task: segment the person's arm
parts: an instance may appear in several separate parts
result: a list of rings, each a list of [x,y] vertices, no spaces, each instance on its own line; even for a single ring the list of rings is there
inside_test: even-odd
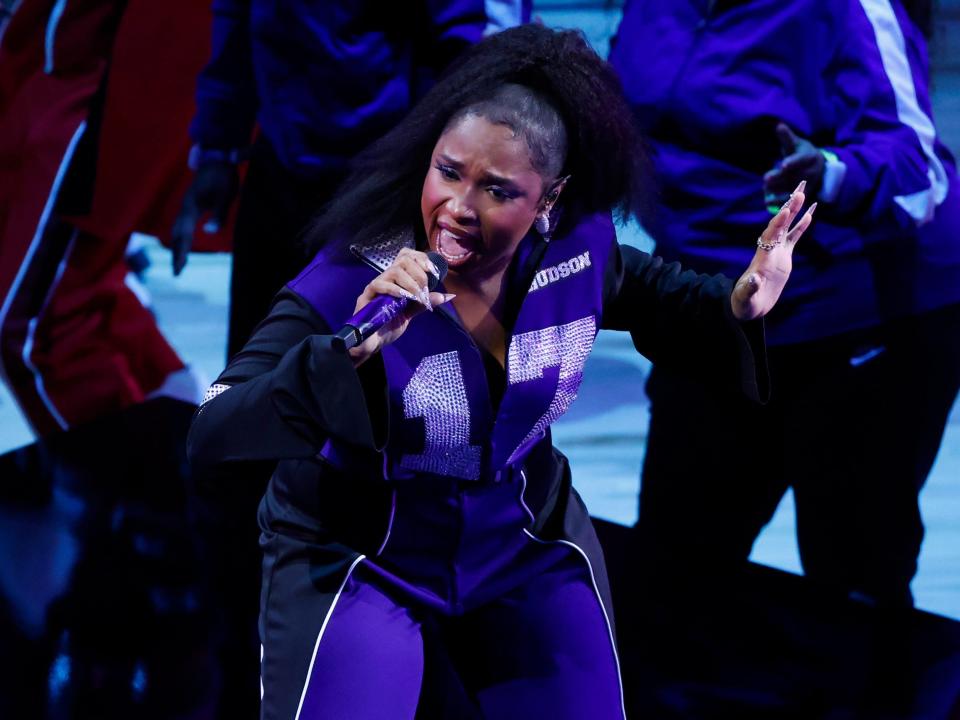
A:
[[[891,3],[865,3],[850,1],[847,20],[836,27],[840,37],[835,56],[824,75],[837,123],[835,139],[824,148],[831,159],[825,170],[821,199],[829,216],[844,222],[889,227],[892,232],[925,224],[932,218],[937,206],[946,196],[947,176],[934,150],[935,130],[928,111],[927,90],[924,84],[925,73],[914,72],[905,35],[910,38],[913,28],[903,26]]]
[[[249,145],[257,113],[258,101],[253,70],[249,21],[250,13],[249,0],[215,0],[212,7],[213,15],[211,58],[197,78],[196,95],[197,109],[190,128],[190,135],[193,142],[189,159],[190,167],[196,174],[184,197],[171,231],[172,266],[175,275],[179,275],[187,263],[198,222],[205,213],[210,212],[209,232],[216,232],[224,225],[239,188],[238,163]]]
[[[795,245],[812,221],[816,203],[794,223],[804,204],[804,186],[801,182],[758,239],[756,251],[750,264],[735,283],[722,275],[709,276],[682,269],[678,263],[666,264],[660,259],[629,247],[615,247],[607,269],[602,327],[630,331],[637,351],[655,362],[682,368],[724,384],[736,384],[752,399],[763,402],[769,397],[769,388],[762,318],[773,309],[792,271],[792,256]]]
[[[270,313],[241,352],[233,359],[208,392],[195,417],[188,438],[188,453],[192,466],[201,470],[228,463],[314,457],[329,437],[363,448],[376,448],[385,434],[386,413],[385,384],[378,363],[368,363],[358,371],[350,355],[332,349],[328,327],[301,297],[286,289],[279,294]]]
[[[270,312],[241,351],[232,360],[208,392],[193,421],[186,445],[191,464],[201,472],[223,464],[314,457],[329,438],[368,450],[380,450],[385,445],[388,421],[385,372],[379,350],[403,334],[410,321],[428,305],[436,307],[455,296],[432,291],[422,303],[412,302],[363,342],[343,352],[333,348],[330,328],[300,295],[287,288],[278,293]],[[409,298],[428,285],[427,273],[437,271],[425,253],[403,249],[388,269],[369,282],[358,298],[355,313],[379,296]]]
[[[253,130],[258,104],[252,57],[249,0],[214,0],[212,7],[213,16],[211,58],[197,78],[196,96],[197,110],[190,129],[191,140],[203,151],[217,151],[230,153],[247,147]]]
[[[765,402],[770,394],[762,317],[743,323],[735,318],[730,300],[734,285],[732,280],[722,275],[706,275],[683,269],[678,263],[667,263],[630,246],[619,246],[607,268],[605,283],[606,294],[602,322],[602,328],[629,331],[637,351],[656,364],[673,367],[710,382],[739,388],[754,401]]]

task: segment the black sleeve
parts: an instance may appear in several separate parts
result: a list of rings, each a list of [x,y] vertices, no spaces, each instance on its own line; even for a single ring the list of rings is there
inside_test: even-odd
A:
[[[630,331],[636,349],[653,362],[676,368],[713,383],[741,389],[747,396],[759,403],[769,400],[769,381],[762,319],[742,323],[734,317],[730,300],[734,282],[722,275],[705,275],[682,269],[678,263],[666,263],[631,246],[617,246],[606,271],[602,328]]]
[[[208,469],[218,465],[243,461],[264,461],[315,456],[329,437],[362,448],[378,448],[386,432],[386,387],[379,355],[355,370],[348,354],[332,349],[328,327],[309,305],[294,293],[286,289],[278,295],[268,317],[257,328],[252,338],[221,374],[208,395],[221,391],[199,407],[188,436],[188,454],[194,469]]]

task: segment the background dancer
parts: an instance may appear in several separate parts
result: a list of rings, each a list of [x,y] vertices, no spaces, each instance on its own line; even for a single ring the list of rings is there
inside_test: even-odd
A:
[[[773,390],[769,405],[759,406],[656,365],[646,387],[651,400],[651,421],[640,496],[639,534],[653,566],[673,577],[666,585],[712,572],[721,578],[747,561],[753,543],[788,487],[793,487],[800,557],[805,574],[838,592],[889,606],[908,607],[923,533],[917,498],[936,456],[960,382],[960,195],[953,157],[936,135],[930,108],[925,37],[898,0],[770,3],[645,0],[627,3],[611,57],[654,152],[658,207],[644,220],[660,255],[715,272],[731,272],[748,259],[740,238],[760,229],[793,185],[806,179],[808,196],[820,201],[820,221],[796,257],[795,276],[767,326]],[[743,457],[747,449],[762,472],[744,474]],[[910,3],[915,18],[928,19],[929,3]],[[803,38],[804,52],[782,41],[785,35]]]

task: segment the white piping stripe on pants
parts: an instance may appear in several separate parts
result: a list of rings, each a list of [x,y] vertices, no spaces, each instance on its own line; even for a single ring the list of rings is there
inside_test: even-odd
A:
[[[561,539],[551,541],[543,540],[535,536],[528,530],[524,528],[524,533],[535,542],[546,545],[559,544],[573,548],[582,556],[586,563],[590,574],[592,586],[605,621],[607,627],[611,650],[614,658],[617,671],[622,716],[626,720],[625,700],[619,658],[612,626],[596,581],[592,565],[586,553],[577,545],[570,541]]]
[[[73,135],[62,159],[40,218],[33,238],[16,276],[0,309],[0,338],[2,338],[3,328],[12,303],[37,250],[45,231],[62,182],[73,156],[77,144],[86,129],[86,120],[79,124]],[[0,373],[5,373],[3,365],[2,354],[0,354]]]
[[[23,349],[22,356],[24,364],[27,368],[34,376],[34,382],[38,395],[49,413],[60,427],[64,430],[68,429],[68,424],[55,406],[46,392],[41,374],[31,360],[30,355],[33,348],[34,336],[38,319],[36,316],[29,321],[27,334]]]
[[[391,495],[391,508],[386,533],[380,547],[376,553],[376,557],[379,557],[385,550],[390,539],[394,522],[396,511],[397,493],[395,489]]]
[[[612,626],[597,584],[593,568],[588,556],[581,548],[571,541],[565,540],[546,541],[537,537],[525,528],[524,533],[531,539],[540,544],[563,544],[576,550],[586,562],[590,574],[592,586],[604,618],[606,624],[617,671],[617,675],[620,695],[621,711],[624,719],[626,719],[625,699],[619,658]],[[522,485],[519,499],[522,506],[532,521],[536,518],[525,502],[526,478],[525,471],[521,470]]]
[[[57,27],[65,9],[66,0],[58,0],[52,9],[48,21],[45,34],[45,60],[44,73],[51,74],[54,70],[54,46]]]
[[[364,555],[359,555],[350,566],[337,592],[325,617],[317,638],[305,680],[301,696],[296,713],[295,720],[299,720],[305,698],[316,659],[320,643],[329,621],[334,611],[342,593],[352,573],[357,565],[367,557]]]
[[[860,0],[861,5],[873,28],[884,68],[895,95],[898,119],[916,133],[929,164],[928,169],[929,188],[915,193],[895,197],[895,202],[909,214],[920,226],[933,219],[936,208],[946,199],[949,188],[949,180],[943,165],[935,151],[936,132],[932,120],[920,107],[906,49],[904,36],[894,10],[889,0]]]
[[[75,245],[78,230],[75,229],[62,259],[42,305],[37,315],[28,322],[27,334],[22,351],[22,359],[26,368],[34,375],[34,382],[38,395],[50,414],[62,429],[67,430],[69,425],[55,406],[45,389],[42,375],[30,358],[33,349],[36,327],[56,289],[66,268],[71,252]]]

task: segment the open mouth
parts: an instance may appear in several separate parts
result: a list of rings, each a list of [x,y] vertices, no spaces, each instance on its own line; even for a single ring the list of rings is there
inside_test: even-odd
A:
[[[474,237],[455,234],[442,225],[437,230],[436,249],[451,266],[462,264],[474,254],[477,241]]]

